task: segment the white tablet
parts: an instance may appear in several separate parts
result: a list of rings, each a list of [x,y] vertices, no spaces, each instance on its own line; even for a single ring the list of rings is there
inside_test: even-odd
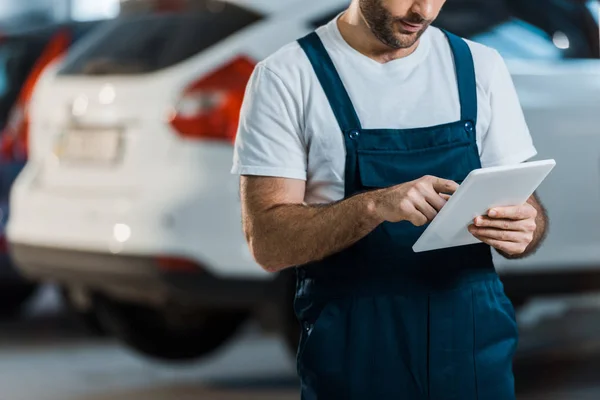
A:
[[[477,216],[486,215],[488,210],[494,207],[510,206],[524,204],[551,171],[556,164],[555,160],[543,160],[515,165],[477,169],[471,172],[426,229],[414,245],[412,250],[420,252],[479,243],[481,242],[467,230]]]

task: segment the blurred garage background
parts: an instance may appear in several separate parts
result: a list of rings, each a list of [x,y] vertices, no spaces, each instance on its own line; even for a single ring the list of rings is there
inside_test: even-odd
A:
[[[256,63],[279,48],[327,22],[347,6],[347,0],[0,0],[0,397],[4,400],[73,400],[298,399],[294,352],[300,330],[291,311],[294,271],[275,276],[266,274],[252,261],[241,231],[237,179],[229,174],[238,114],[247,81]],[[496,262],[519,319],[521,338],[515,366],[519,399],[600,399],[600,199],[600,0],[448,0],[436,25],[497,49],[505,58],[513,76],[540,158],[556,158],[557,168],[539,190],[551,218],[550,234],[541,250],[528,260]]]

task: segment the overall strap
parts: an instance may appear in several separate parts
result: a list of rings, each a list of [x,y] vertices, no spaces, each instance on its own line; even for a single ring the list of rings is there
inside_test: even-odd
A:
[[[318,35],[315,31],[308,35],[298,41],[311,63],[333,111],[342,131],[347,132],[351,130],[357,130],[361,129],[360,121],[354,107],[334,64]]]
[[[453,54],[456,71],[458,86],[461,108],[461,120],[466,120],[471,121],[476,125],[477,117],[477,101],[476,78],[472,54],[466,41],[459,37],[449,32],[442,29],[447,37]]]

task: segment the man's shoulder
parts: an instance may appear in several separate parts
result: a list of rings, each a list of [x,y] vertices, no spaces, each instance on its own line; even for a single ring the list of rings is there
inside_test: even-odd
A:
[[[303,71],[310,67],[310,64],[305,54],[298,41],[293,41],[283,46],[261,61],[258,66],[277,76],[284,81],[292,80],[301,75]]]

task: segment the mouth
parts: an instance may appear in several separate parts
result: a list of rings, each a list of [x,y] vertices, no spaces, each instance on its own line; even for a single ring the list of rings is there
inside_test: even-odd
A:
[[[411,23],[404,21],[399,21],[400,24],[402,29],[403,33],[414,33],[418,32],[422,29],[424,25],[422,24],[417,24]]]

